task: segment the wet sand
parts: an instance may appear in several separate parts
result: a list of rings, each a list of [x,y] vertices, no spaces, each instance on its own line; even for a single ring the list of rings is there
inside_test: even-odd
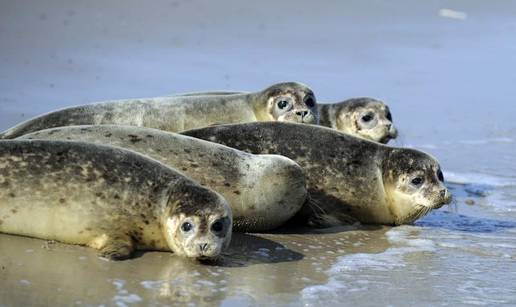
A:
[[[327,230],[321,233],[307,234],[305,230],[300,234],[236,234],[231,247],[218,263],[207,265],[173,256],[169,253],[155,252],[142,253],[132,260],[121,262],[101,261],[91,249],[14,236],[0,235],[0,258],[2,277],[0,284],[3,304],[17,306],[103,305],[140,303],[145,304],[180,304],[184,303],[207,304],[267,304],[272,298],[276,304],[283,304],[298,300],[298,293],[308,285],[326,282],[325,272],[340,255],[367,252],[383,252],[389,245],[383,234],[385,229],[359,231],[343,228]]]
[[[91,249],[0,234],[0,306],[104,305],[108,306],[210,304],[229,306],[252,305],[396,305],[516,305],[516,185],[516,110],[514,102],[516,95],[516,5],[508,1],[436,1],[429,3],[406,1],[352,1],[315,4],[309,1],[242,3],[238,1],[154,1],[143,5],[136,1],[70,3],[66,1],[23,1],[0,1],[0,131],[35,115],[70,105],[120,98],[157,96],[183,92],[211,90],[259,90],[275,82],[295,80],[311,85],[320,101],[333,102],[356,96],[372,96],[388,102],[401,135],[393,145],[414,147],[430,153],[439,160],[456,199],[453,205],[436,211],[411,226],[364,229],[330,229],[320,233],[246,234],[236,236],[222,263],[209,266],[180,259],[166,253],[145,252],[135,259],[118,263],[99,260]]]

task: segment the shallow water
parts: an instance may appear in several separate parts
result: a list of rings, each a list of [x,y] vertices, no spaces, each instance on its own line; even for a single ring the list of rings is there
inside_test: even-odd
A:
[[[408,1],[351,1],[319,4],[306,1],[287,2],[261,1],[254,4],[223,0],[218,7],[208,1],[154,1],[143,6],[134,1],[72,4],[65,1],[0,1],[0,130],[32,116],[69,105],[109,99],[152,96],[203,90],[258,90],[278,81],[299,80],[312,86],[320,101],[336,101],[355,96],[372,96],[388,101],[401,135],[394,145],[416,147],[439,158],[456,203],[432,213],[411,226],[364,229],[333,229],[311,234],[238,235],[222,264],[207,267],[162,253],[146,253],[133,260],[117,263],[102,261],[89,249],[0,234],[0,305],[172,305],[181,303],[235,305],[273,304],[278,305],[324,305],[338,303],[352,305],[516,305],[516,86],[516,4],[509,1],[434,1],[427,3]]]

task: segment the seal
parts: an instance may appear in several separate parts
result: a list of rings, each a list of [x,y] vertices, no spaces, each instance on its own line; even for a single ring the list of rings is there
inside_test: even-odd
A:
[[[195,96],[182,95],[141,99],[117,100],[67,108],[42,115],[27,121],[7,130],[0,134],[0,138],[11,139],[32,132],[49,128],[76,125],[99,125],[103,124],[126,125],[153,128],[171,132],[175,132],[222,123],[233,123],[263,121],[283,121],[313,124],[317,123],[319,119],[315,96],[310,88],[302,84],[294,82],[276,84],[260,92],[238,94]]]
[[[0,142],[0,232],[88,246],[99,250],[99,256],[112,260],[128,259],[136,249],[149,250],[171,251],[177,255],[201,259],[217,257],[229,244],[231,237],[232,219],[231,210],[225,199],[217,193],[201,186],[165,165],[132,151],[114,147],[80,142],[14,140]]]
[[[126,126],[107,126],[74,126],[55,128],[35,132],[19,137],[25,139],[73,140],[123,147],[144,154],[180,171],[185,175],[204,186],[219,192],[230,204],[233,214],[233,231],[265,231],[279,227],[295,215],[307,199],[306,183],[302,168],[292,160],[279,155],[254,155],[218,144],[190,137],[149,128]]]
[[[318,104],[318,108],[320,116],[320,125],[328,127],[359,137],[381,143],[386,143],[390,140],[396,138],[398,134],[397,129],[394,127],[391,113],[389,107],[382,101],[366,97],[349,99],[339,103],[327,104]]]
[[[297,162],[305,171],[309,193],[313,202],[305,205],[297,216],[311,225],[324,227],[337,225],[348,222],[350,217],[366,224],[398,225],[411,223],[431,210],[438,208],[451,201],[451,194],[443,183],[444,178],[438,163],[434,158],[424,153],[413,149],[395,148],[362,139],[321,126],[286,123],[268,122],[213,126],[184,132],[182,134],[222,144],[255,154],[281,154]]]

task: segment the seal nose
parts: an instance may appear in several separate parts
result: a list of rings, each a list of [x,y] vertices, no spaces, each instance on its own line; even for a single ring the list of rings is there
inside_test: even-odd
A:
[[[203,243],[199,245],[201,253],[202,252],[206,252],[208,248],[208,243]]]
[[[309,111],[307,110],[298,110],[300,111],[296,111],[296,115],[301,116],[299,117],[304,118],[307,114],[308,116]]]
[[[398,132],[396,128],[391,124],[393,123],[389,124],[388,123],[388,127],[389,133],[392,138],[396,138],[398,134]]]
[[[449,193],[447,189],[443,189],[440,191],[440,195],[442,199],[443,199],[446,204],[450,203],[452,199],[452,195]]]

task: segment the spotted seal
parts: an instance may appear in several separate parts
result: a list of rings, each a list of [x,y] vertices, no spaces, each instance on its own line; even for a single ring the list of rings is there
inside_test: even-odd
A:
[[[377,142],[386,144],[389,140],[397,138],[398,132],[394,125],[391,113],[389,107],[382,101],[366,97],[349,99],[339,103],[323,104],[318,104],[318,108],[320,117],[320,125],[328,127],[356,136]]]
[[[319,207],[305,205],[299,215],[313,225],[320,226],[329,226],[342,223],[352,217],[363,223],[397,225],[411,223],[428,212],[450,202],[451,195],[443,183],[443,176],[439,164],[433,157],[414,149],[394,148],[352,136],[326,127],[288,123],[268,122],[213,126],[184,132],[182,134],[222,144],[255,154],[281,154],[297,162],[305,171],[310,197]]]
[[[161,163],[131,151],[109,146],[77,142],[12,140],[0,142],[0,232],[88,246],[97,249],[101,257],[113,260],[128,259],[136,249],[170,251],[178,255],[195,258],[214,258],[230,243],[232,220],[231,210],[225,199],[215,192],[201,186]]]
[[[98,125],[103,124],[126,125],[154,128],[170,132],[174,132],[222,123],[232,123],[262,121],[281,121],[296,122],[312,124],[317,123],[319,119],[315,96],[311,89],[302,84],[294,82],[277,83],[260,92],[233,95],[183,96],[179,95],[163,97],[110,101],[73,107],[51,112],[29,120],[11,128],[0,134],[0,138],[11,139],[32,132],[49,128],[76,125]]]
[[[118,126],[102,125],[100,126],[73,126],[47,129],[22,136],[21,138],[30,139],[75,140],[117,146],[133,150],[153,158],[180,171],[197,182],[222,194],[232,207],[233,217],[233,229],[237,231],[264,231],[279,227],[297,213],[307,199],[306,183],[303,171],[297,163],[285,157],[276,155],[254,155],[218,144],[174,133],[170,133],[154,129],[128,126]]]

